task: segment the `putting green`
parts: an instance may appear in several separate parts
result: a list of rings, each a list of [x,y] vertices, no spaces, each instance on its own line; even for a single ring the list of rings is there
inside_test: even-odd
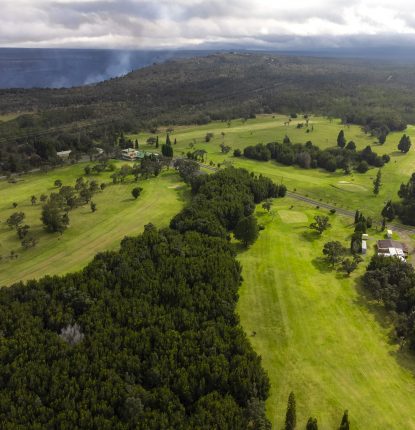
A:
[[[299,223],[303,223],[308,221],[308,217],[305,213],[291,210],[282,210],[282,209],[278,211],[278,214],[283,222],[286,223],[290,224]]]

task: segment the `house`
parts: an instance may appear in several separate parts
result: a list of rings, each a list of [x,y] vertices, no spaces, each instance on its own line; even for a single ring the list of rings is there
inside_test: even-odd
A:
[[[406,244],[390,239],[380,240],[377,243],[378,251],[378,255],[393,257],[397,257],[403,261],[407,258],[409,252]]]
[[[63,151],[59,151],[56,153],[57,157],[61,158],[63,160],[67,160],[69,157],[72,151],[73,150],[67,150]]]
[[[130,161],[134,161],[138,159],[139,158],[143,158],[142,152],[134,149],[135,148],[128,148],[126,149],[122,149],[121,152],[121,157],[123,160]]]
[[[130,161],[135,161],[139,159],[142,159],[147,156],[153,156],[158,157],[159,155],[158,153],[144,152],[145,151],[136,150],[132,148],[127,148],[129,149],[125,149],[121,150],[121,157],[123,160]]]

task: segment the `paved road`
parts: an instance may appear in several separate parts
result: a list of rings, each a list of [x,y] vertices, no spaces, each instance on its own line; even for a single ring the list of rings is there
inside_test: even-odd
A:
[[[328,204],[320,201],[315,200],[297,193],[287,191],[287,196],[314,206],[317,206],[328,209],[335,209],[337,213],[353,219],[355,215],[355,211],[348,210],[337,206]],[[393,222],[388,224],[388,227],[393,230],[401,232],[407,234],[415,234],[415,227],[412,227],[397,223]],[[199,163],[200,166],[206,169],[214,171],[219,170],[215,167],[201,163]]]
[[[318,206],[329,209],[335,209],[337,213],[354,219],[355,212],[342,208],[312,199],[299,194],[287,191],[287,196],[304,202],[314,206]],[[412,227],[397,223],[389,223],[387,226],[393,230],[408,234],[415,234],[415,227]]]

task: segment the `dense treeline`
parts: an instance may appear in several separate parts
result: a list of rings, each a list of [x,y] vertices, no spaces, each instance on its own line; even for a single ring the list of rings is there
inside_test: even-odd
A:
[[[269,429],[269,424],[264,413],[264,400],[268,397],[269,381],[240,326],[235,310],[242,272],[230,243],[221,236],[234,227],[240,217],[251,215],[256,201],[282,193],[283,188],[273,185],[268,179],[251,177],[247,171],[231,168],[212,175],[191,177],[193,198],[191,204],[172,223],[172,228],[159,231],[149,224],[140,237],[123,239],[120,251],[101,253],[81,272],[61,277],[46,277],[39,281],[31,281],[0,289],[0,418],[3,428],[140,429]]]
[[[36,114],[25,114],[15,120],[0,124],[0,149],[2,153],[2,162],[7,162],[9,154],[14,152],[16,138],[21,140],[19,145],[26,145],[27,135],[43,136],[57,128],[78,124],[82,127],[96,123],[101,124],[95,128],[106,139],[105,124],[113,123],[119,131],[148,129],[162,124],[205,124],[213,120],[227,120],[239,117],[248,118],[260,113],[282,112],[288,115],[293,112],[314,113],[341,118],[344,123],[360,124],[365,131],[374,135],[383,143],[389,131],[402,131],[408,122],[415,122],[414,66],[403,66],[353,60],[303,58],[258,54],[232,54],[228,53],[181,60],[174,60],[135,71],[122,78],[113,79],[96,85],[67,89],[0,90],[0,112],[36,112]]]
[[[264,161],[272,159],[286,165],[297,165],[303,168],[321,168],[333,173],[338,168],[344,169],[348,174],[354,166],[359,172],[363,173],[368,170],[369,166],[381,167],[391,159],[388,155],[380,156],[373,152],[369,145],[361,151],[357,151],[354,142],[350,142],[343,148],[335,147],[322,150],[310,141],[304,144],[294,144],[286,137],[283,143],[273,142],[266,144],[260,144],[253,146],[249,146],[244,149],[243,155],[248,158]]]
[[[252,215],[257,204],[266,199],[285,196],[286,190],[285,184],[277,185],[264,176],[255,177],[243,169],[227,169],[218,172],[214,175],[196,175],[191,182],[191,187],[194,197],[190,205],[172,219],[171,227],[182,232],[193,230],[214,236],[226,237],[228,231],[233,230],[241,219]]]
[[[396,328],[396,335],[403,344],[408,342],[411,349],[415,349],[415,299],[414,295],[415,287],[415,272],[413,266],[397,258],[384,257],[375,255],[372,259],[363,278],[364,286],[372,293],[374,297],[385,305],[386,309],[391,312]]]
[[[402,183],[398,192],[398,196],[401,198],[401,202],[396,202],[388,201],[382,211],[382,217],[390,221],[393,220],[397,215],[403,223],[410,225],[415,225],[415,174],[414,172],[409,180],[406,184]]]

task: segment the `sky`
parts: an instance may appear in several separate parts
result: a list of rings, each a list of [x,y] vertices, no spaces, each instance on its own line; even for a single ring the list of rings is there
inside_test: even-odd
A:
[[[367,46],[392,46],[413,45],[415,41],[415,11],[412,0],[343,0],[195,0],[0,0],[0,47],[45,47],[149,49],[170,49],[185,48],[189,49],[234,48],[290,50]]]

